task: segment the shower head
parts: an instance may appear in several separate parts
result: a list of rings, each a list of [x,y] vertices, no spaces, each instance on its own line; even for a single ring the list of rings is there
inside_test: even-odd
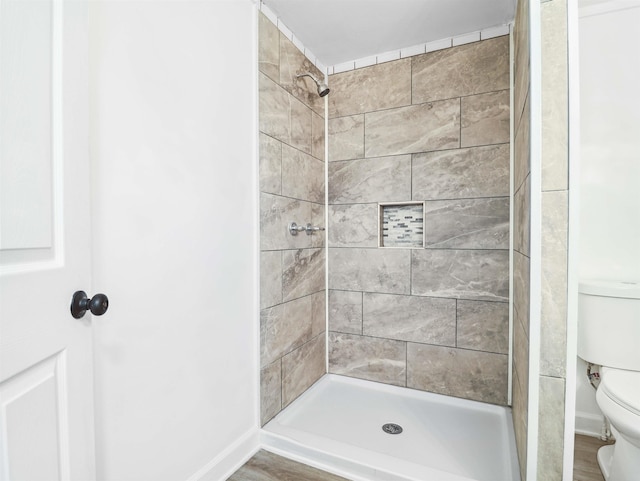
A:
[[[307,76],[311,78],[315,83],[317,87],[318,94],[321,98],[322,97],[326,96],[330,91],[330,90],[327,84],[323,82],[321,82],[312,74],[308,72],[298,75],[296,75],[296,78],[299,78]]]

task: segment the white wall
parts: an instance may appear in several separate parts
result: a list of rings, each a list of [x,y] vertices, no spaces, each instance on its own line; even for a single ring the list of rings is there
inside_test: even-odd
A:
[[[640,281],[640,165],[640,90],[637,85],[640,74],[640,29],[640,1],[583,1],[580,13],[580,106],[581,112],[580,205],[579,274],[581,279],[594,278],[629,281]],[[586,379],[586,363],[577,359],[576,431],[599,435],[602,415],[595,401],[595,392]]]
[[[107,292],[111,303],[108,314],[95,320],[97,443],[98,480],[179,480],[212,470],[231,445],[249,439],[238,449],[246,454],[258,426],[257,291],[256,104],[255,6],[248,0],[227,1],[90,2],[91,148],[93,185],[94,291]]]
[[[640,90],[637,85],[640,74],[640,1],[636,8],[604,12],[607,5],[614,6],[620,3],[613,1],[583,10],[580,22],[581,140],[581,197],[580,202],[581,244],[580,261],[582,278],[596,278],[640,282]],[[586,16],[590,11],[603,13]]]

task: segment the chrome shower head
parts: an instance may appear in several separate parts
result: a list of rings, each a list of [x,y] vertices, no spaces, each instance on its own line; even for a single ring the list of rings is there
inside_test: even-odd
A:
[[[326,96],[330,91],[330,90],[327,84],[323,82],[321,82],[312,74],[308,72],[298,75],[296,75],[296,78],[299,78],[307,76],[311,78],[315,83],[317,87],[317,91],[319,96],[322,97]]]

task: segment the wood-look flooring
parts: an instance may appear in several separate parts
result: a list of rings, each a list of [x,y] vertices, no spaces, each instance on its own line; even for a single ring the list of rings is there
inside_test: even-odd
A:
[[[266,451],[261,450],[231,476],[227,481],[347,481],[346,479],[288,459]],[[573,481],[604,481],[597,462],[596,454],[598,449],[607,443],[591,436],[575,435],[575,441]]]
[[[347,481],[346,479],[288,459],[266,451],[261,450],[231,476],[227,481]]]
[[[601,446],[612,443],[603,441],[597,438],[583,435],[575,435],[574,460],[573,481],[604,481],[602,474],[597,461],[597,451]]]

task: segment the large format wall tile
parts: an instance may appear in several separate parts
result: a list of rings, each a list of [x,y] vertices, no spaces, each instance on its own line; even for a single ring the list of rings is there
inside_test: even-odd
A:
[[[413,66],[412,81],[413,104],[421,103],[439,99],[444,99],[500,90],[510,89],[509,77],[510,73],[509,62],[509,36],[503,36],[491,39],[433,52],[418,56],[412,57]]]
[[[411,288],[412,294],[439,297],[451,297],[460,299],[481,300],[507,301],[509,293],[509,258],[508,251],[496,250],[446,250],[426,249],[413,251]]]
[[[326,348],[324,332],[299,348],[286,355],[282,359],[282,403],[283,407],[287,406],[322,376],[326,371],[325,354]]]
[[[261,417],[261,425],[265,424],[277,414],[282,409],[281,388],[281,359],[278,360],[261,369],[260,373],[261,395],[261,403],[260,407]]]
[[[426,247],[447,248],[504,249],[509,248],[509,198],[504,196],[499,198],[461,199],[457,200],[427,201],[425,205],[424,229]]]
[[[564,427],[565,409],[565,383],[563,378],[540,376],[539,427],[539,435],[537,442],[539,450],[538,463],[538,479],[543,480],[561,479],[563,470]]]
[[[568,127],[568,81],[567,56],[567,2],[563,1],[545,2],[541,7],[542,47],[542,60],[544,73],[541,77],[542,87],[542,174],[542,191],[568,189]]]
[[[324,289],[325,285],[325,253],[324,249],[301,249],[297,250],[283,251],[283,286],[282,288],[284,301],[286,301],[308,295]]]
[[[317,87],[315,83],[311,78],[307,77],[296,78],[296,76],[305,73],[310,73],[320,80],[324,79],[324,74],[286,37],[280,32],[280,71],[279,84],[286,90],[303,103],[319,114],[324,115],[324,99],[317,94]]]
[[[509,196],[509,144],[471,148],[413,154],[412,170],[413,200],[431,200],[461,198],[496,197]]]
[[[519,252],[528,256],[530,252],[530,222],[531,200],[530,176],[527,176],[520,188],[516,190],[514,197],[514,249]]]
[[[505,143],[509,143],[510,117],[510,93],[508,89],[503,91],[493,92],[461,98],[461,146],[465,147]]]
[[[262,14],[259,14],[259,45],[258,50],[259,70],[273,80],[278,82],[279,76],[279,70],[280,60],[279,55],[280,49],[279,45],[280,33],[277,27],[266,17]]]
[[[275,306],[261,311],[261,366],[265,367],[311,339],[312,333],[312,319],[310,315],[312,304],[311,295],[303,298]]]
[[[407,348],[407,387],[415,388],[452,396],[504,405],[507,401],[507,376],[508,360],[506,355],[420,344],[408,343]]]
[[[275,82],[265,75],[261,73],[259,76],[259,129],[260,131],[283,142],[290,143],[291,135],[290,108],[290,95]]]
[[[330,247],[378,247],[378,204],[348,204],[346,205],[329,205],[329,214],[328,239]]]
[[[311,219],[312,215],[312,204],[304,201],[264,193],[260,195],[260,224],[261,234],[260,238],[262,250],[267,250],[301,248],[310,247],[313,236],[302,235],[292,236],[288,230],[288,223],[293,222],[303,223],[305,219]]]
[[[540,373],[544,375],[564,378],[566,374],[566,330],[567,308],[567,270],[563,267],[567,265],[568,219],[568,192],[564,191],[542,192],[542,217],[544,221],[542,225],[542,273],[541,338]]]
[[[455,346],[456,336],[456,301],[452,299],[443,299],[398,295],[364,293],[363,310],[363,334],[369,336],[449,346]]]
[[[316,158],[323,161],[325,160],[325,127],[324,118],[319,115],[315,112],[312,112],[312,155]]]
[[[460,348],[507,354],[509,346],[509,314],[508,303],[476,301],[457,300],[457,331],[456,346]]]
[[[530,259],[519,252],[514,250],[513,255],[513,296],[514,318],[520,319],[528,338],[529,326],[530,298],[529,294],[530,290]]]
[[[405,386],[406,380],[406,342],[358,336],[356,335],[331,332],[329,336],[329,372],[374,381],[401,386]]]
[[[365,157],[372,157],[448,149],[460,147],[460,99],[453,99],[368,113],[365,114]]]
[[[529,99],[527,95],[524,107],[524,111],[521,117],[519,124],[515,124],[514,153],[514,189],[517,191],[525,180],[530,171],[530,116]]]
[[[282,190],[282,146],[281,142],[260,132],[259,141],[259,173],[260,191],[275,194],[281,194]]]
[[[332,161],[356,159],[364,157],[364,114],[330,119],[328,123],[329,139],[329,160]]]
[[[329,330],[345,333],[362,334],[362,320],[363,298],[363,292],[358,292],[329,290]]]
[[[260,305],[261,309],[278,304],[282,302],[282,251],[262,251],[260,257]]]
[[[380,64],[333,75],[329,79],[331,90],[328,100],[329,118],[339,117],[408,105],[411,104],[411,59],[402,59],[402,60]]]
[[[329,248],[329,288],[340,290],[353,290],[386,293],[409,294],[410,288],[410,251],[403,249],[392,250],[378,249],[361,249]]]
[[[286,145],[282,145],[282,193],[284,196],[291,197],[318,203],[324,203],[324,163],[312,156]]]
[[[398,201],[410,200],[411,194],[411,156],[407,155],[335,162],[329,162],[329,204],[335,204]]]

